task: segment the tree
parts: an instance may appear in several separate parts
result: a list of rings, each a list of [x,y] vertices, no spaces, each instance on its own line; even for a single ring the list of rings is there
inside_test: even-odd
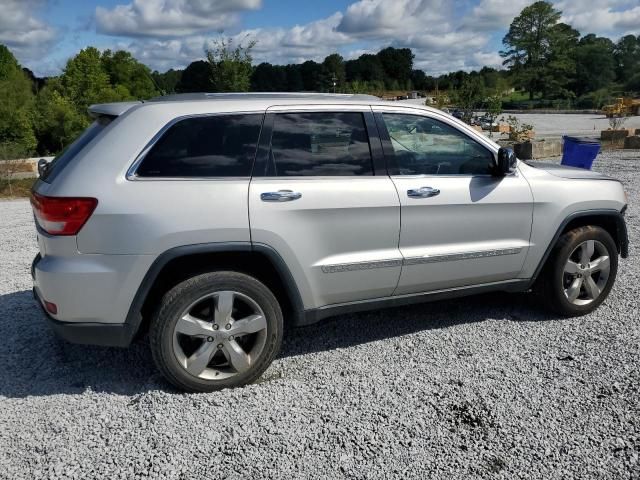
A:
[[[575,51],[576,68],[575,75],[574,91],[578,97],[589,92],[593,92],[608,86],[615,80],[615,60],[613,56],[615,44],[607,38],[597,36],[593,34],[588,34],[581,39]]]
[[[377,55],[369,54],[364,54],[356,59],[345,62],[346,78],[350,82],[358,80],[368,82],[377,82],[384,81],[384,70],[380,61]]]
[[[321,91],[324,78],[322,65],[316,62],[310,60],[300,64],[300,72],[304,91]]]
[[[490,120],[492,126],[496,119],[502,112],[502,98],[500,93],[495,93],[487,97],[486,104],[486,113]],[[490,136],[492,136],[493,131],[491,128],[490,132]]]
[[[544,88],[543,81],[547,71],[547,61],[549,60],[553,36],[559,34],[552,29],[557,24],[562,12],[554,9],[551,3],[544,1],[538,1],[522,9],[520,14],[512,22],[508,32],[503,39],[506,50],[499,52],[505,59],[503,64],[510,67],[518,83],[528,91],[530,99],[533,99],[535,93],[540,92]]]
[[[322,64],[327,83],[326,88],[330,91],[335,91],[336,89],[339,91],[343,89],[346,81],[346,77],[345,64],[342,56],[336,53],[333,53],[325,58]]]
[[[632,35],[626,35],[617,42],[614,49],[614,55],[616,63],[617,82],[623,83],[627,82],[631,77],[637,73],[640,73],[640,34],[637,38]]]
[[[101,60],[103,67],[109,77],[110,84],[115,87],[121,86],[126,88],[133,99],[147,99],[156,96],[159,92],[155,85],[148,67],[140,63],[128,52],[120,50],[115,52],[107,50],[102,53]]]
[[[575,51],[578,44],[579,32],[568,25],[563,23],[558,23],[551,28],[549,34],[549,43],[545,66],[540,72],[540,76],[542,83],[540,89],[544,98],[571,98],[575,97],[574,92],[569,89],[571,81],[575,78],[576,68]]]
[[[212,92],[216,90],[211,75],[210,64],[206,61],[200,60],[190,63],[183,72],[179,81],[176,86],[176,92],[179,93],[204,92]]]
[[[176,93],[177,86],[181,79],[183,71],[171,69],[163,73],[159,73],[158,71],[154,71],[150,74],[154,80],[155,84],[160,90],[160,94],[169,94]]]
[[[393,47],[387,47],[376,54],[383,68],[385,75],[385,83],[390,86],[395,82],[398,88],[405,88],[410,79],[413,68],[413,62],[414,56],[411,50],[407,48],[397,49]]]
[[[61,95],[58,79],[52,79],[39,93],[36,100],[36,113],[34,121],[35,130],[38,140],[38,152],[43,155],[60,152],[76,138],[90,124],[87,116],[79,112],[68,98]]]
[[[81,51],[67,62],[66,66],[60,78],[60,85],[62,89],[62,94],[70,100],[79,112],[86,114],[87,107],[92,104],[132,99],[131,94],[124,85],[118,85],[114,89],[110,82],[109,74],[105,70],[101,58],[100,52],[94,47],[87,47]]]
[[[241,44],[233,48],[233,40],[230,38],[226,40],[221,40],[215,43],[213,48],[207,50],[207,58],[211,71],[211,79],[215,92],[244,92],[249,91],[252,71],[252,58],[251,51],[256,44],[256,41],[250,41],[246,47]]]
[[[0,45],[0,100],[0,143],[5,145],[5,149],[18,150],[29,154],[35,149],[37,143],[33,129],[32,122],[34,99],[31,82],[22,70],[14,56],[4,45]]]
[[[470,76],[464,80],[460,88],[453,91],[452,99],[457,106],[461,109],[463,113],[462,120],[470,124],[474,111],[483,100],[484,96],[484,88],[480,77],[476,75],[477,76]]]

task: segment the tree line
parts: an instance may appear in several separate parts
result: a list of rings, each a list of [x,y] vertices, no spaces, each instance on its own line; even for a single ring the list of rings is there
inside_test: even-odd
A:
[[[206,51],[206,59],[194,61],[183,70],[171,69],[163,73],[152,71],[126,51],[102,51],[88,46],[70,59],[59,76],[43,79],[22,68],[8,48],[0,44],[0,158],[61,152],[90,122],[86,108],[93,103],[146,99],[170,93],[244,91],[306,91],[383,94],[417,90],[435,95],[437,103],[453,102],[467,112],[479,107],[488,108],[566,105],[581,108],[599,108],[613,97],[625,93],[640,92],[640,36],[627,35],[616,41],[590,33],[582,35],[570,26],[560,22],[561,12],[545,1],[539,1],[527,7],[515,18],[503,40],[504,70],[487,67],[471,72],[459,71],[437,76],[429,75],[414,65],[414,53],[408,48],[387,47],[374,54],[364,54],[355,59],[346,60],[337,53],[330,54],[321,62],[309,60],[300,64],[276,65],[265,63],[253,65],[252,50],[255,43],[234,45],[231,40],[222,40]],[[507,94],[513,86],[517,94]]]

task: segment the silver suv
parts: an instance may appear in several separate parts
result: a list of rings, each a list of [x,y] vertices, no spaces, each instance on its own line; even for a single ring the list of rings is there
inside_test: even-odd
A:
[[[435,109],[384,102],[369,96],[306,94],[186,94],[159,98],[152,101],[96,105],[89,108],[96,120],[67,151],[49,164],[43,164],[32,197],[40,251],[33,264],[34,291],[56,332],[71,342],[124,347],[147,331],[155,364],[171,383],[188,391],[208,391],[245,384],[260,376],[279,352],[284,327],[309,324],[337,314],[494,291],[539,291],[543,302],[562,316],[582,315],[595,309],[609,294],[617,272],[618,256],[627,257],[628,243],[624,216],[627,200],[620,182],[593,172],[545,163],[519,162],[513,154],[449,115]]]

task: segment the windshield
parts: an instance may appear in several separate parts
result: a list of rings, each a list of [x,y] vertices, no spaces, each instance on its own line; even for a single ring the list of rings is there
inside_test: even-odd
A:
[[[68,146],[49,163],[46,169],[42,174],[40,179],[50,184],[60,172],[95,138],[103,131],[113,118],[111,117],[102,116],[91,124],[73,143]]]

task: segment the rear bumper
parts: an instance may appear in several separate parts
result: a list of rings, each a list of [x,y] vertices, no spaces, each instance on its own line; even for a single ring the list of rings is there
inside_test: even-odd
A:
[[[115,347],[128,347],[133,339],[135,332],[126,324],[106,324],[86,322],[65,322],[54,319],[45,309],[37,289],[34,287],[33,291],[34,297],[40,306],[46,317],[48,323],[57,336],[71,343]]]
[[[45,309],[43,299],[51,299],[60,305],[60,298],[63,297],[63,304],[67,306],[66,311],[71,310],[69,304],[78,304],[78,307],[82,307],[81,303],[87,299],[87,294],[79,295],[75,298],[67,296],[60,296],[59,292],[67,290],[78,291],[81,286],[69,280],[64,274],[50,278],[41,269],[44,260],[39,253],[34,259],[31,266],[31,274],[34,282],[33,293],[34,297],[42,309],[50,326],[57,335],[68,342],[79,344],[120,347],[126,347],[130,345],[136,333],[135,329],[127,323],[105,323],[97,321],[93,318],[85,320],[77,315],[72,315],[73,321],[67,321],[55,318]],[[91,289],[95,285],[88,281],[91,277],[85,275],[83,279],[85,283],[85,291]],[[107,300],[113,301],[113,297]]]

